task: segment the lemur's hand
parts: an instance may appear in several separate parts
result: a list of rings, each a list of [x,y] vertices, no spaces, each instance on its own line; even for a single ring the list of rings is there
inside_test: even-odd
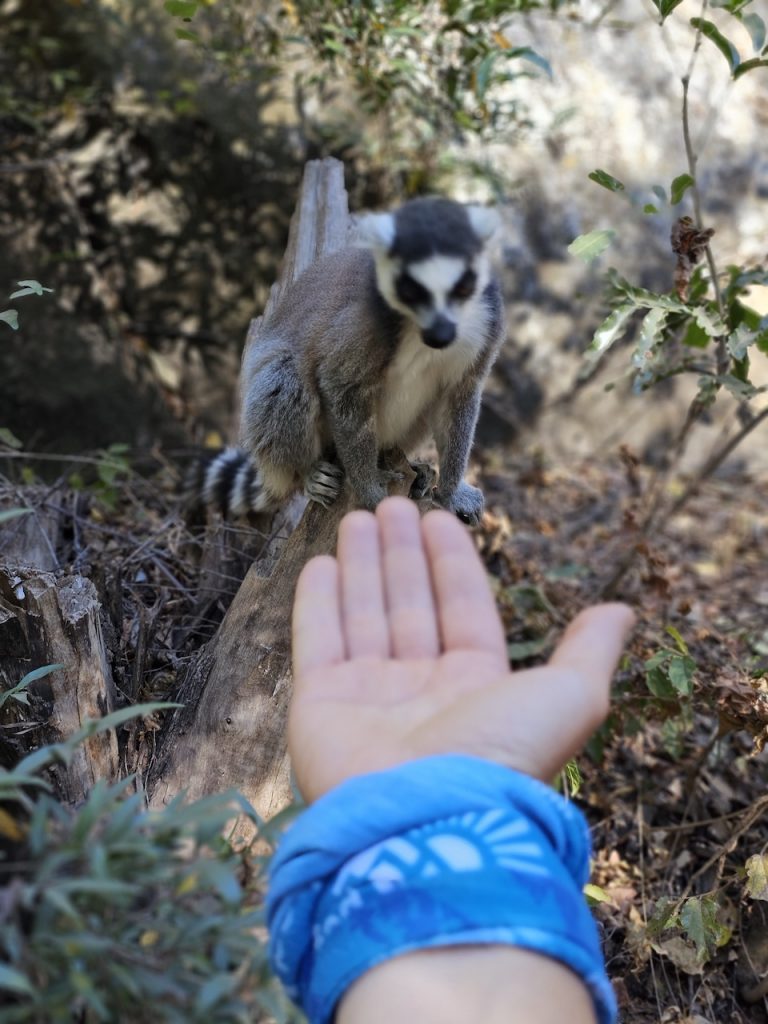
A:
[[[478,525],[484,510],[484,497],[481,490],[463,481],[449,496],[441,494],[439,486],[435,494],[435,501],[444,508],[458,516],[462,521],[471,525]]]
[[[299,579],[293,617],[295,689],[289,720],[289,744],[297,783],[310,802],[349,777],[393,766],[407,760],[438,753],[466,753],[490,758],[548,781],[580,747],[607,713],[610,680],[633,617],[623,604],[597,606],[581,613],[568,629],[547,666],[509,673],[504,635],[485,574],[469,535],[453,516],[435,510],[420,521],[416,505],[402,497],[384,500],[374,515],[362,511],[350,513],[341,523],[337,559],[327,556],[310,560]]]

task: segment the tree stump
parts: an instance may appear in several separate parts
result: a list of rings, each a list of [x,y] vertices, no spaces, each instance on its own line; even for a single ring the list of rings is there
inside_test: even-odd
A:
[[[86,718],[100,718],[114,709],[115,693],[105,649],[100,620],[100,605],[93,583],[78,575],[57,579],[54,575],[29,567],[0,567],[0,679],[5,690],[14,686],[25,672],[54,664],[61,667],[28,686],[34,723],[30,725],[27,708],[19,722],[5,721],[0,752],[11,763],[23,752],[68,737],[79,729]],[[82,801],[97,780],[115,781],[118,776],[118,750],[113,730],[92,737],[76,749],[69,767],[55,766],[51,771],[61,798],[72,803]],[[10,700],[5,709],[7,717],[12,711]]]

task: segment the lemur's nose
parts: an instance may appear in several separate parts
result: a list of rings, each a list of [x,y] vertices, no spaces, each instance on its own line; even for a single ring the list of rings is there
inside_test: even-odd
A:
[[[444,315],[440,314],[435,317],[430,327],[423,330],[422,334],[423,340],[429,347],[438,348],[443,348],[452,342],[456,336],[456,323]]]

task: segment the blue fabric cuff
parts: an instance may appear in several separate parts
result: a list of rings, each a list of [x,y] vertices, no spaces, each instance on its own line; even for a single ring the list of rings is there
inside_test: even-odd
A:
[[[379,962],[411,950],[455,945],[496,943],[523,947],[558,959],[579,974],[591,992],[600,1024],[615,1020],[615,999],[605,972],[595,924],[580,892],[588,876],[590,846],[587,826],[580,812],[545,784],[491,762],[462,755],[445,755],[408,763],[390,770],[348,780],[304,812],[285,836],[273,859],[267,903],[272,965],[292,997],[302,1005],[312,1024],[330,1022],[338,1000],[355,979]]]

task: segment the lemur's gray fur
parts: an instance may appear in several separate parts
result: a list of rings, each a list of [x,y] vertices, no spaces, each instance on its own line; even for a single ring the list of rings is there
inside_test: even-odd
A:
[[[408,453],[431,435],[436,442],[440,465],[435,500],[467,521],[476,522],[484,509],[482,492],[463,481],[478,414],[482,386],[504,336],[504,320],[499,288],[491,273],[485,246],[496,225],[495,213],[482,207],[467,207],[443,198],[413,199],[394,213],[368,214],[358,222],[359,244],[319,260],[286,290],[276,310],[262,326],[259,341],[248,351],[241,371],[241,450],[229,449],[211,462],[204,475],[204,493],[236,512],[270,510],[299,488],[325,505],[335,500],[345,475],[361,508],[373,509],[387,494],[386,452],[397,447]]]

